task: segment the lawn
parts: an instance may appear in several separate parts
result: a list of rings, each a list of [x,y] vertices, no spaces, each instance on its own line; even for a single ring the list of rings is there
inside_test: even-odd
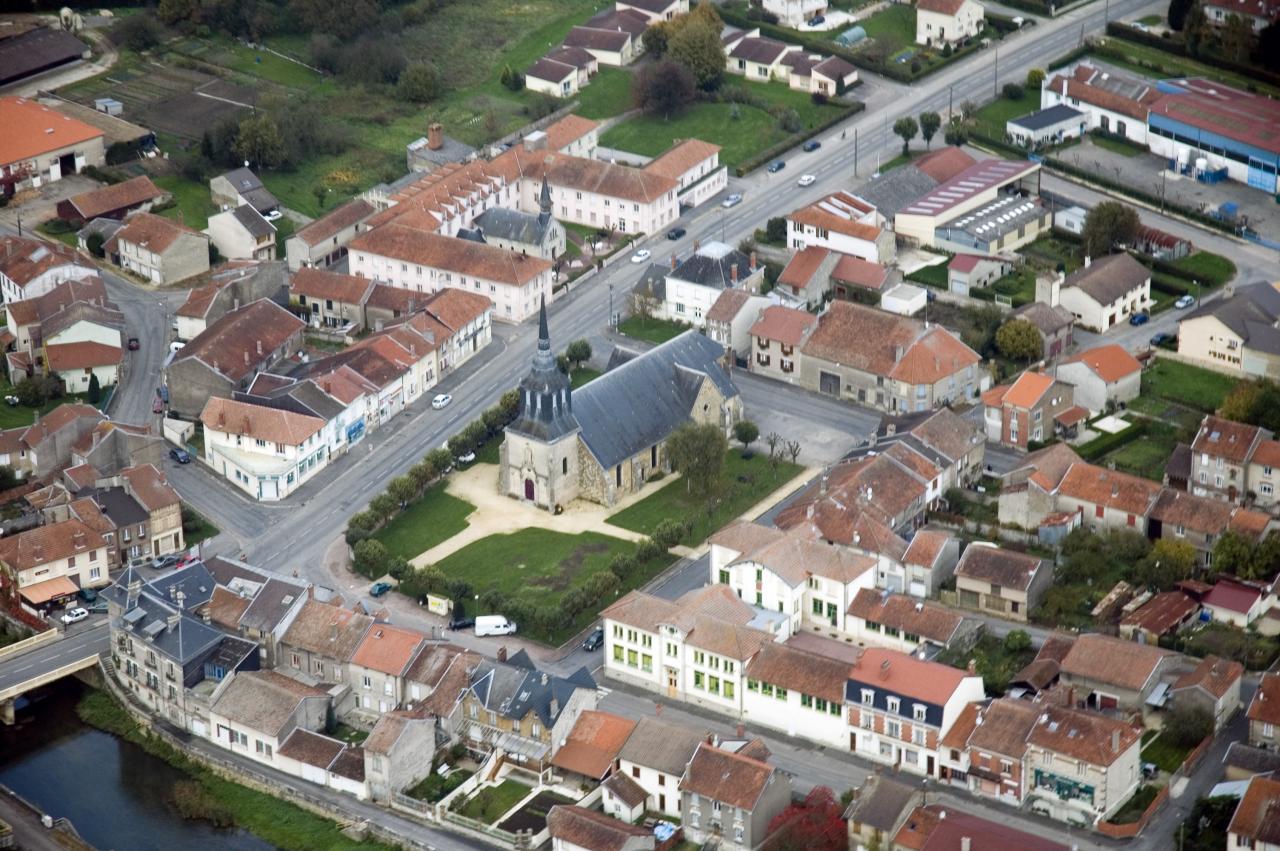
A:
[[[163,216],[175,220],[180,220],[187,226],[201,231],[208,226],[208,217],[217,213],[217,208],[212,202],[208,184],[197,183],[179,175],[164,175],[153,178],[153,182],[160,188],[172,194],[176,205],[159,213]]]
[[[1146,152],[1147,149],[1130,142],[1111,136],[1096,132],[1090,134],[1091,143],[1100,148],[1127,157],[1134,157]]]
[[[1236,380],[1214,371],[1166,359],[1157,359],[1143,371],[1141,382],[1141,392],[1143,396],[1154,397],[1177,403],[1208,413],[1216,411],[1235,384]]]
[[[369,732],[352,727],[339,721],[335,726],[333,731],[330,735],[334,738],[352,745],[361,745],[367,739]]]
[[[220,530],[206,518],[198,512],[186,505],[182,506],[182,515],[185,545],[189,548],[216,536]]]
[[[588,367],[581,367],[571,373],[571,388],[577,389],[598,377],[603,373]]]
[[[1143,742],[1140,755],[1143,762],[1153,763],[1163,771],[1171,773],[1178,769],[1189,753],[1190,749],[1177,746],[1167,737],[1157,731],[1149,731],[1143,735]]]
[[[579,103],[575,113],[594,120],[600,120],[620,114],[628,109],[632,102],[632,73],[620,68],[602,66],[586,88],[582,89],[577,96]]]
[[[905,276],[907,280],[940,289],[948,289],[948,263],[939,263],[919,268]]]
[[[170,44],[170,50],[202,61],[221,66],[251,77],[255,77],[290,88],[315,89],[326,85],[337,86],[332,80],[326,81],[323,76],[299,63],[286,59],[264,50],[253,50],[241,43],[226,37],[215,36],[206,39],[186,38]]]
[[[496,465],[500,464],[499,450],[504,438],[501,433],[492,437],[483,444],[475,451],[476,457],[475,463],[484,463]]]
[[[387,549],[390,553],[410,560],[467,528],[467,517],[475,510],[475,506],[445,492],[445,482],[440,482],[425,491],[421,497],[374,535]]]
[[[780,460],[772,464],[766,455],[758,453],[745,460],[740,450],[732,449],[727,452],[718,496],[712,505],[690,494],[683,481],[676,481],[625,509],[607,518],[607,522],[616,526],[649,535],[662,521],[670,519],[690,519],[694,525],[683,543],[694,544],[700,543],[717,530],[796,476],[803,467]]]
[[[1175,427],[1161,422],[1150,422],[1146,431],[1140,439],[1134,440],[1118,448],[1100,459],[1099,463],[1105,465],[1113,462],[1117,470],[1160,482],[1170,456],[1177,442],[1178,432]]]
[[[1188,256],[1171,262],[1171,264],[1186,276],[1207,286],[1220,286],[1233,278],[1237,271],[1235,264],[1226,257],[1206,251],[1198,251]]]
[[[978,132],[998,141],[1004,140],[1006,135],[1006,125],[1009,120],[1023,116],[1036,111],[1041,107],[1038,93],[1032,95],[1024,92],[1023,96],[1015,101],[1002,95],[992,102],[974,112],[973,121]],[[903,8],[895,6],[890,8]]]
[[[35,226],[38,231],[74,249],[78,249],[78,238],[77,229],[57,219],[53,219]]]
[[[1156,26],[1164,24],[1166,20],[1165,16],[1154,14],[1144,16],[1139,19],[1139,22],[1147,26]]]
[[[1022,266],[992,283],[990,288],[993,292],[1010,297],[1013,307],[1019,307],[1035,300],[1035,282],[1036,276],[1034,270],[1026,266]]]
[[[964,668],[970,659],[976,660],[978,673],[983,677],[984,687],[988,695],[995,696],[1004,694],[1012,677],[1033,660],[1037,651],[1032,647],[1022,650],[1011,651],[1005,647],[1003,639],[992,634],[983,634],[972,648],[965,650],[945,650],[935,660],[959,668]]]
[[[430,803],[439,802],[473,775],[472,771],[464,769],[456,769],[445,778],[433,771],[426,777],[413,787],[407,790],[406,794],[413,798]]]
[[[779,128],[773,116],[763,110],[748,105],[737,105],[739,118],[731,118],[734,105],[725,103],[698,103],[670,121],[660,116],[639,115],[618,124],[606,131],[600,138],[600,145],[646,156],[656,156],[670,147],[676,139],[695,138],[721,145],[720,162],[731,168],[762,151],[785,140],[789,134]]]
[[[911,4],[894,4],[859,22],[869,38],[873,38],[892,55],[904,48],[914,44],[916,31],[916,10]]]
[[[459,812],[465,817],[492,824],[532,791],[531,787],[509,779],[496,786],[485,787],[466,801]]]
[[[1063,271],[1067,274],[1074,272],[1083,264],[1081,243],[1050,234],[1041,236],[1021,250],[1024,256],[1031,262],[1037,265],[1045,271],[1056,271],[1059,264],[1064,267]]]
[[[691,326],[673,321],[653,318],[645,319],[632,315],[618,324],[618,331],[627,336],[657,344],[663,343],[678,336],[688,330]]]
[[[1137,822],[1159,792],[1161,787],[1147,784],[1140,787],[1134,794],[1109,820],[1112,824],[1128,824]]]

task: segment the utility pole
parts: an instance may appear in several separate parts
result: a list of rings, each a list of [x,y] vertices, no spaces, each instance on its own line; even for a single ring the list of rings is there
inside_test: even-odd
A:
[[[854,150],[854,176],[858,177],[858,129],[855,127]]]
[[[949,91],[948,116],[948,121],[952,120],[953,112],[953,94],[954,84],[949,85]]]
[[[995,49],[995,55],[993,75],[993,94],[997,97],[999,96],[998,83],[998,45]]]
[[[608,316],[607,327],[611,329],[614,327],[613,293],[613,284],[611,281],[608,285],[609,299],[609,312]]]

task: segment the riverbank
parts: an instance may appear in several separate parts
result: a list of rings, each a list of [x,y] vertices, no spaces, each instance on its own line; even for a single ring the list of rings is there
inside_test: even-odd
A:
[[[155,736],[149,735],[111,695],[97,690],[88,690],[76,704],[76,713],[84,723],[129,742],[186,774],[199,786],[200,794],[187,794],[188,801],[182,805],[189,815],[197,814],[211,816],[218,822],[229,817],[233,825],[244,829],[274,846],[291,851],[340,851],[344,849],[359,848],[375,851],[393,851],[394,846],[371,840],[359,842],[344,834],[337,823],[282,800],[224,779]]]

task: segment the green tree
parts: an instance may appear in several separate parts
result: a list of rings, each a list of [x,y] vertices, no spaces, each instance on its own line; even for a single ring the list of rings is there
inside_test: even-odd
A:
[[[1012,101],[1018,101],[1023,99],[1025,92],[1022,86],[1016,83],[1011,82],[1005,84],[1002,88],[1002,93],[1005,99]]]
[[[355,545],[353,553],[353,570],[368,578],[375,579],[386,573],[390,556],[384,545],[379,541],[372,539],[365,539]]]
[[[1280,72],[1280,22],[1273,22],[1262,30],[1258,35],[1258,39],[1254,49],[1253,62],[1271,72]]]
[[[766,229],[766,240],[771,243],[780,244],[785,245],[787,240],[787,221],[785,217],[772,217],[767,220]]]
[[[427,103],[437,98],[443,92],[439,74],[433,65],[423,62],[409,64],[401,73],[397,83],[397,91],[401,97],[415,103]]]
[[[1147,556],[1138,562],[1135,567],[1134,577],[1140,584],[1159,590],[1171,590],[1176,582],[1190,578],[1196,566],[1196,550],[1189,542],[1163,538],[1156,541]]]
[[[666,56],[683,66],[692,74],[697,86],[705,90],[714,90],[720,83],[726,64],[725,53],[720,38],[721,28],[694,17],[695,13],[691,12],[685,22],[669,36]]]
[[[1045,71],[1040,68],[1033,68],[1028,71],[1026,78],[1026,89],[1029,91],[1038,91],[1042,88],[1046,75]]]
[[[417,496],[418,486],[412,477],[408,475],[394,477],[387,485],[387,491],[397,502],[401,508],[405,506]]]
[[[749,420],[743,419],[734,424],[734,436],[736,440],[742,444],[744,454],[748,452],[751,444],[759,438],[759,428],[755,423]]]
[[[89,251],[93,256],[101,259],[105,257],[104,243],[105,241],[101,233],[92,233],[86,241],[86,245]]]
[[[896,120],[893,126],[893,130],[894,134],[900,136],[903,140],[903,155],[906,156],[909,151],[909,143],[919,133],[919,126],[914,118],[910,116],[903,116]]]
[[[1081,236],[1086,256],[1099,257],[1112,253],[1118,246],[1133,243],[1137,235],[1140,225],[1138,214],[1131,206],[1115,201],[1104,201],[1093,207],[1087,214]]]
[[[1011,653],[1018,653],[1023,652],[1031,648],[1031,638],[1027,631],[1019,629],[1015,629],[1010,631],[1005,637],[1003,641],[1003,646],[1005,650]]]
[[[1007,358],[1017,361],[1033,361],[1043,354],[1043,346],[1039,331],[1033,323],[1024,319],[1012,319],[1000,326],[995,335],[995,343],[998,350]]]
[[[139,14],[126,16],[113,25],[110,30],[110,38],[113,43],[138,52],[143,52],[159,45],[164,37],[164,29],[156,18],[149,14]]]
[[[397,502],[394,497],[387,493],[383,492],[372,498],[370,502],[368,510],[381,520],[384,521],[394,516],[399,507]]]
[[[664,21],[649,26],[643,33],[641,39],[645,55],[656,61],[663,58],[667,50],[669,33]]]
[[[242,158],[249,161],[253,167],[262,166],[277,166],[285,160],[285,143],[279,127],[273,117],[264,111],[250,115],[241,121],[233,146],[235,153]]]
[[[696,82],[693,72],[685,65],[672,59],[665,59],[658,62],[644,65],[633,77],[632,94],[635,106],[648,114],[668,119],[680,113],[696,96]]]
[[[453,462],[453,455],[445,448],[438,448],[430,452],[424,457],[423,462],[431,466],[436,472],[437,477],[443,475],[449,470]]]
[[[199,16],[199,4],[194,0],[160,0],[156,8],[156,17],[165,24],[170,26],[193,23]]]
[[[87,390],[87,399],[90,404],[97,405],[101,400],[101,386],[96,372],[91,372]]]
[[[1212,566],[1214,572],[1242,575],[1251,571],[1253,543],[1248,537],[1234,530],[1230,530],[1222,534],[1214,544]]]
[[[919,126],[921,136],[925,142],[927,150],[931,143],[931,140],[941,126],[942,121],[940,115],[936,112],[926,111],[919,114]]]
[[[312,193],[320,210],[323,210],[326,202],[329,191],[327,187],[322,184],[318,183],[312,187]]]
[[[1212,34],[1212,30],[1203,7],[1198,2],[1193,4],[1185,19],[1183,28],[1184,40],[1188,54],[1193,57],[1198,56],[1204,43]]]
[[[585,339],[579,339],[571,342],[567,346],[565,354],[571,364],[575,370],[581,367],[582,364],[590,360],[593,354],[591,344]]]
[[[701,498],[710,498],[718,489],[723,471],[727,442],[723,433],[716,425],[687,423],[670,434],[667,443],[667,450],[672,466],[685,477],[687,491]]]
[[[1168,738],[1175,746],[1183,748],[1193,748],[1213,732],[1214,722],[1213,715],[1207,710],[1197,705],[1189,703],[1175,703],[1174,707],[1166,714],[1162,727],[1161,735]]]
[[[1171,30],[1182,32],[1189,13],[1194,4],[1194,0],[1171,0],[1167,13],[1167,20]]]
[[[1242,16],[1234,14],[1228,14],[1220,30],[1221,43],[1223,51],[1227,58],[1235,62],[1242,62],[1252,51],[1255,41],[1255,35],[1251,22]]]

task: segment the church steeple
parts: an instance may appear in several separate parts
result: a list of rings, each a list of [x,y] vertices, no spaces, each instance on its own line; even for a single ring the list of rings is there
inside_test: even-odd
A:
[[[551,344],[544,295],[540,303],[537,346],[532,358],[530,371],[520,384],[520,410],[517,419],[508,428],[517,432],[547,440],[553,440],[578,428],[572,413],[572,393],[569,377],[559,369]]]
[[[552,217],[552,212],[553,208],[549,183],[544,178],[541,187],[539,199],[539,205],[540,211],[539,218],[539,222],[545,227]]]

